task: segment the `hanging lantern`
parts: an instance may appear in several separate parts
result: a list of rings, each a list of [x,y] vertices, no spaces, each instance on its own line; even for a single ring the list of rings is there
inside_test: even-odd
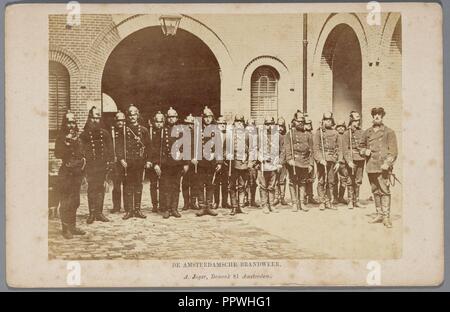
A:
[[[181,15],[163,15],[159,17],[159,20],[161,25],[162,31],[165,36],[173,36],[175,35],[179,25],[181,19]]]

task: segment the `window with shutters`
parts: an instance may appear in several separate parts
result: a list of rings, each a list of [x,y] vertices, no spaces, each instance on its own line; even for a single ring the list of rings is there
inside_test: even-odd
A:
[[[262,124],[266,116],[271,117],[278,118],[278,86],[279,74],[273,67],[267,66],[259,66],[253,73],[251,79],[251,118],[255,120],[257,124]]]
[[[68,71],[65,66],[57,62],[51,61],[49,63],[49,109],[48,113],[49,119],[49,136],[51,140],[55,139],[58,131],[61,125],[62,121],[64,115],[70,107],[70,79]]]

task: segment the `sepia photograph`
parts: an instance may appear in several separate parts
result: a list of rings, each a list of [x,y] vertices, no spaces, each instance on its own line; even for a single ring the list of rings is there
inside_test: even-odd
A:
[[[402,121],[402,21],[400,12],[382,12],[377,25],[371,25],[368,13],[349,12],[322,14],[236,14],[169,15],[147,14],[125,15],[79,15],[79,25],[67,25],[68,15],[49,15],[49,259],[171,259],[200,258],[223,259],[312,259],[399,258],[402,251],[401,163],[397,163]],[[174,160],[171,150],[175,138],[171,135],[174,124],[193,124],[193,117],[201,117],[203,126],[214,124],[226,126],[253,128],[264,125],[266,129],[278,124],[280,161],[267,167],[261,159],[230,159],[220,163],[206,159]],[[204,137],[202,128],[195,132]]]
[[[39,116],[40,125],[32,130],[46,149],[39,144],[36,171],[39,176],[39,203],[46,203],[32,226],[38,228],[39,260],[62,269],[56,276],[67,274],[66,263],[99,267],[83,286],[121,286],[119,276],[125,276],[125,286],[274,285],[367,285],[366,275],[357,280],[344,274],[359,262],[367,274],[373,264],[411,260],[410,234],[422,236],[408,221],[408,213],[420,213],[421,207],[405,205],[420,176],[410,177],[417,168],[410,157],[428,148],[421,140],[409,138],[406,130],[421,123],[410,109],[419,105],[411,102],[410,71],[421,72],[407,66],[417,51],[405,50],[405,29],[419,24],[421,13],[427,10],[441,18],[436,6],[399,4],[307,5],[273,5],[274,11],[260,6],[206,5],[88,5],[72,2],[65,5],[47,5],[36,12],[43,27],[38,33],[40,79],[33,92],[42,94],[33,109]],[[441,180],[429,180],[436,202],[421,198],[434,213],[427,229],[442,223]],[[437,142],[433,155],[425,164],[433,169],[430,174],[442,175],[441,134],[437,130],[428,143]],[[119,273],[120,263],[135,264],[134,273],[141,264],[151,266],[153,280],[134,280],[127,269]],[[437,96],[434,107],[423,113],[421,127],[442,117],[442,104]],[[439,235],[432,233],[437,264],[443,259]],[[32,5],[12,8],[8,16],[12,20],[31,9]],[[442,83],[430,79],[422,96],[442,87]],[[323,276],[319,272],[335,264],[345,268]],[[436,33],[441,30],[439,23],[428,27]],[[394,277],[389,283],[404,283],[402,278]],[[433,36],[436,47],[442,43],[440,36]],[[426,30],[416,39],[426,41]],[[433,62],[440,62],[437,48]],[[239,274],[229,276],[233,267]],[[433,283],[439,274],[427,280]]]

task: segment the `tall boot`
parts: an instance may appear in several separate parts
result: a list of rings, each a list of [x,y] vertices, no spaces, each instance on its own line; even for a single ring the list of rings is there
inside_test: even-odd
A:
[[[70,232],[74,235],[85,235],[86,233],[86,232],[78,228],[77,228],[75,223],[73,223],[69,225]]]
[[[339,188],[339,193],[338,202],[342,204],[347,204],[347,203],[344,198],[346,187],[344,184],[345,183],[340,183]]]
[[[96,210],[95,219],[98,221],[105,222],[109,222],[110,220],[103,215],[103,210],[104,196],[104,192],[98,192],[96,198],[97,203],[96,206]]]
[[[229,208],[230,206],[228,202],[228,188],[226,184],[226,182],[222,182],[224,183],[221,186],[222,194],[221,207],[224,208]]]
[[[141,209],[141,206],[142,192],[140,189],[134,191],[134,216],[138,218],[144,219],[147,217],[142,213]]]
[[[133,209],[134,211],[133,192],[131,189],[127,188],[126,187],[124,194],[124,201],[125,215],[121,218],[124,220],[126,220],[131,218],[134,216]]]
[[[235,215],[236,213],[237,208],[238,204],[236,190],[230,190],[231,209],[230,215]]]
[[[250,205],[253,207],[259,207],[259,206],[256,202],[255,200],[256,196],[256,186],[251,186],[250,191]]]
[[[206,190],[206,202],[207,204],[205,212],[210,215],[213,216],[217,216],[217,212],[213,211],[212,209],[214,204],[213,203],[213,190],[211,187],[207,187]]]
[[[277,182],[275,186],[275,198],[273,204],[273,206],[275,206],[279,204],[280,204],[281,198],[281,186],[277,180]]]
[[[360,208],[365,208],[365,206],[364,205],[360,203],[359,198],[360,190],[360,186],[359,184],[355,184],[354,187],[354,193],[355,207]]]
[[[262,206],[263,213],[268,214],[270,213],[270,208],[268,192],[265,188],[261,187],[260,186],[259,192],[260,191],[261,206]]]
[[[180,218],[181,216],[182,215],[178,212],[179,196],[179,192],[175,192],[177,193],[172,195],[174,196],[171,196],[171,206],[170,204],[171,209],[170,214],[176,218]]]
[[[374,198],[375,205],[376,211],[376,215],[373,219],[368,222],[371,223],[379,223],[383,222],[383,214],[381,204],[382,206],[381,199],[381,195],[379,194],[373,194]]]
[[[95,220],[95,212],[96,208],[95,206],[96,202],[94,196],[95,198],[95,194],[92,194],[94,193],[88,191],[88,203],[89,215],[86,221],[88,225],[89,224],[92,224]]]
[[[182,193],[184,204],[182,210],[189,210],[191,204],[190,199],[190,197],[189,188],[182,188]]]
[[[280,191],[280,198],[279,198],[281,205],[288,205],[288,204],[285,199],[286,188],[286,184],[284,183],[283,183],[279,185]]]
[[[306,206],[305,199],[305,194],[306,192],[304,183],[299,186],[299,193],[300,207],[302,211],[308,212],[309,210],[310,209]]]
[[[119,182],[115,181],[112,192],[113,209],[109,212],[113,213],[120,212],[121,208],[121,185]]]
[[[347,187],[348,199],[348,203],[347,205],[348,209],[352,209],[355,208],[355,202],[354,189],[352,185],[348,185]]]
[[[381,200],[381,204],[383,216],[383,224],[388,228],[392,228],[392,223],[390,219],[391,198],[391,196],[389,195],[382,195]]]
[[[336,179],[335,183],[332,188],[332,193],[331,191],[332,200],[331,202],[333,205],[337,205],[339,202],[338,197],[339,199],[339,184],[337,179]],[[327,197],[330,199],[331,197]]]
[[[151,182],[150,188],[152,207],[152,212],[157,213],[158,211],[158,191],[156,183],[158,183],[155,181],[153,182]]]
[[[71,231],[70,232],[70,228],[69,224],[63,223],[62,224],[62,236],[66,239],[72,239],[73,237],[73,235]]]
[[[298,195],[296,190],[297,186],[295,183],[291,182],[289,184],[289,188],[291,197],[292,201],[291,199],[292,210],[293,212],[297,212],[299,210],[298,207]]]
[[[196,211],[196,216],[200,216],[199,217],[207,214],[207,205],[205,192],[203,184],[198,193],[198,200],[200,209],[197,213]]]
[[[277,208],[276,208],[274,203],[275,201],[275,192],[274,190],[270,190],[269,189],[268,194],[269,207],[272,212],[277,213],[279,212]]]

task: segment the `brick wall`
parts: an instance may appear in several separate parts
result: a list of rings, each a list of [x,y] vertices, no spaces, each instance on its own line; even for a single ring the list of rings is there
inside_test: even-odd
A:
[[[194,15],[190,17],[183,17],[180,26],[198,37],[211,47],[221,67],[221,113],[231,118],[237,112],[243,113],[247,118],[250,114],[250,97],[249,78],[257,65],[270,65],[280,73],[279,90],[279,115],[289,120],[296,109],[302,107],[303,43],[303,14],[273,15]],[[365,14],[308,14],[308,89],[308,110],[316,128],[323,112],[332,108],[332,89],[333,85],[331,67],[322,60],[323,49],[328,35],[337,25],[344,23],[353,28],[361,46],[362,62],[362,114],[367,126],[370,119],[369,109],[376,105],[384,105],[387,111],[386,122],[400,134],[401,128],[401,50],[392,39],[399,15],[395,13],[382,13],[381,25],[371,27],[365,20]],[[124,38],[133,32],[146,27],[155,26],[159,27],[158,16],[154,15],[82,15],[80,26],[66,28],[66,15],[49,15],[49,33],[50,59],[61,62],[68,68],[70,76],[70,94],[71,110],[77,115],[80,129],[84,124],[90,105],[101,105],[101,81],[104,65],[115,46]],[[397,29],[397,41],[402,39]],[[58,168],[52,163],[49,168]],[[53,159],[51,149],[49,159]]]

